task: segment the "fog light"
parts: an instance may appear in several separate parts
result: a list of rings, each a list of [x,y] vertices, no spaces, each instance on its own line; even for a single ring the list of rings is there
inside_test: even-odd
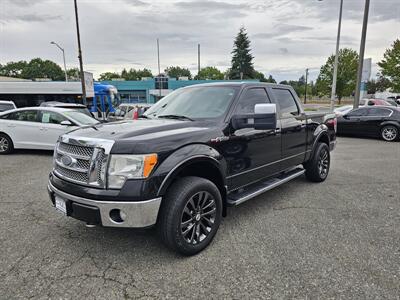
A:
[[[112,209],[109,214],[111,220],[116,223],[123,223],[126,217],[126,214],[119,209]]]

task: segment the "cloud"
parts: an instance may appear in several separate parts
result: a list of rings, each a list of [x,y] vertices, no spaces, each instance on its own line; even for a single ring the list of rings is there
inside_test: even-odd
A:
[[[61,20],[64,18],[60,15],[49,15],[29,14],[22,14],[24,15],[7,16],[2,18],[2,21],[6,23],[9,22],[19,21],[22,22],[45,22],[57,20]]]
[[[290,52],[289,51],[287,48],[283,47],[284,48],[279,48],[279,50],[282,54],[286,54]]]
[[[149,6],[150,4],[146,2],[138,0],[123,0],[125,3],[130,5],[133,6],[137,7],[138,6],[140,7]]]
[[[4,5],[13,5],[17,6],[26,7],[32,6],[46,1],[48,0],[1,0],[4,1],[3,4]]]
[[[271,28],[268,32],[258,33],[251,36],[254,38],[265,39],[276,38],[288,35],[295,32],[299,32],[308,31],[313,29],[313,27],[300,25],[286,24],[275,24],[272,29]]]

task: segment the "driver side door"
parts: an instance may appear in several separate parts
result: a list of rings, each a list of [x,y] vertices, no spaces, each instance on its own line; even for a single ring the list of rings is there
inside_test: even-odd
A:
[[[279,162],[281,154],[281,134],[276,134],[276,130],[257,130],[253,128],[241,128],[230,133],[229,140],[224,145],[222,150],[227,160],[230,185],[230,189],[237,189],[270,176],[279,171],[280,167]],[[254,114],[254,109],[256,104],[262,104],[271,103],[267,93],[264,88],[257,87],[248,89],[243,92],[234,110],[233,115]]]

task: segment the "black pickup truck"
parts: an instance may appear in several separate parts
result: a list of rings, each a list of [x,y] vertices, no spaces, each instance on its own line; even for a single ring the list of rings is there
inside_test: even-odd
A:
[[[142,228],[156,225],[161,239],[168,247],[184,255],[193,255],[208,246],[218,230],[222,217],[227,215],[227,207],[237,205],[303,174],[312,182],[321,182],[327,178],[330,165],[330,151],[334,149],[336,140],[336,119],[334,114],[314,113],[306,114],[295,92],[290,86],[271,84],[238,82],[228,83],[200,84],[176,90],[152,106],[140,119],[95,125],[75,130],[60,137],[54,152],[54,167],[49,177],[48,190],[53,205],[65,215],[84,221],[89,226],[104,226]]]

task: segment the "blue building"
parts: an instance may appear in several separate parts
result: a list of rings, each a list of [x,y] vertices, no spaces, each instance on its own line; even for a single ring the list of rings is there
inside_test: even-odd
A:
[[[154,103],[174,90],[183,87],[198,84],[214,82],[227,82],[230,80],[177,80],[174,78],[168,78],[164,76],[158,76],[158,77],[137,81],[122,81],[118,80],[108,81],[102,81],[101,84],[109,84],[115,86],[117,89],[122,102],[127,103]],[[241,80],[231,80],[236,82]],[[258,80],[250,80],[253,81],[258,82]]]

